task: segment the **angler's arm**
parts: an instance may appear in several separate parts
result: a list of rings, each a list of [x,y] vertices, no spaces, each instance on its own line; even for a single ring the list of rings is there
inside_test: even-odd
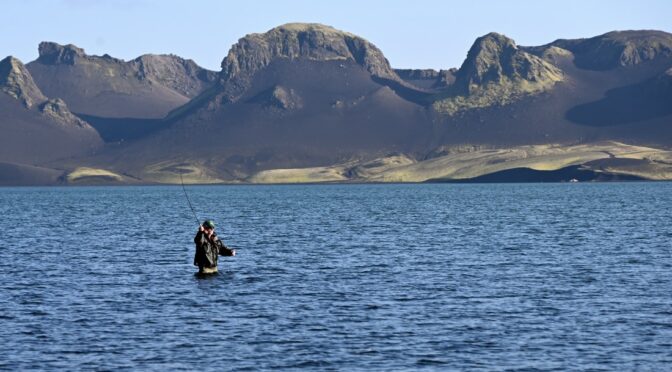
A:
[[[219,239],[217,237],[216,244],[218,247],[219,254],[223,256],[235,256],[235,250],[228,247]]]
[[[204,232],[200,231],[196,234],[196,235],[194,239],[195,244],[200,245],[204,244],[207,238],[206,237]]]

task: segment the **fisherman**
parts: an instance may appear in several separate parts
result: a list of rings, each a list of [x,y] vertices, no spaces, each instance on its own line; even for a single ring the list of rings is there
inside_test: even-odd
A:
[[[210,220],[206,220],[200,227],[194,239],[196,246],[194,261],[194,265],[199,267],[199,274],[213,274],[217,272],[217,263],[219,255],[228,256],[235,256],[235,250],[226,247],[216,234],[214,230],[215,226],[214,222]]]

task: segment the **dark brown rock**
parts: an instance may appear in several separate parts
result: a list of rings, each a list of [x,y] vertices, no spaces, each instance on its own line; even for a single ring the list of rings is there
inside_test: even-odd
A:
[[[40,63],[49,64],[61,64],[74,65],[80,57],[81,58],[86,57],[84,50],[71,44],[66,45],[62,45],[52,42],[40,42],[38,49],[39,55],[38,60]]]
[[[0,61],[0,90],[14,98],[20,100],[26,108],[30,108],[34,105],[45,101],[46,97],[36,85],[32,77],[21,61],[10,56]]]
[[[456,74],[455,85],[464,92],[469,93],[491,83],[498,84],[508,81],[525,81],[535,83],[562,80],[562,72],[556,67],[536,56],[519,49],[513,40],[503,35],[496,33],[490,33],[477,39],[469,51],[466,59]]]
[[[318,61],[352,60],[364,68],[373,76],[377,78],[396,81],[400,80],[380,50],[375,46],[362,38],[349,33],[337,30],[331,27],[318,24],[305,24],[295,23],[277,27],[263,34],[250,34],[241,39],[232,47],[227,56],[222,62],[221,82],[227,99],[234,102],[244,91],[250,87],[252,76],[267,66],[273,61],[279,59],[304,59]]]
[[[71,113],[63,99],[57,98],[55,99],[49,99],[40,106],[40,111],[46,116],[58,123],[62,125],[72,126],[92,130],[93,129],[88,123]]]
[[[51,42],[42,42],[39,47],[40,57],[26,66],[41,89],[48,97],[61,97],[74,112],[91,116],[109,118],[163,118],[172,110],[184,104],[213,85],[217,79],[217,73],[203,69],[190,60],[186,60],[173,55],[144,55],[128,62],[107,55],[101,56],[87,55],[83,49],[70,45],[61,45]]]
[[[561,39],[555,41],[548,45],[557,46],[570,51],[576,55],[575,63],[578,67],[593,70],[606,70],[618,67],[631,66],[661,58],[668,58],[672,56],[672,34],[660,31],[641,30],[639,31],[615,31],[591,38],[569,40]]]

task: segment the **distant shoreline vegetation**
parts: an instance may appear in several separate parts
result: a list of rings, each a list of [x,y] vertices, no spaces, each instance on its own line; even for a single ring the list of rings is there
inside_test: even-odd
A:
[[[216,172],[197,162],[162,163],[149,167],[139,177],[93,167],[80,167],[71,172],[60,173],[56,170],[34,167],[17,169],[14,165],[0,164],[0,172],[12,175],[17,179],[24,177],[24,184],[34,184],[57,185],[138,185],[187,184],[269,184],[400,183],[444,182],[461,183],[508,182],[550,182],[659,181],[672,180],[672,151],[630,145],[614,142],[604,142],[595,144],[570,146],[550,145],[525,146],[501,149],[467,147],[445,148],[443,152],[424,160],[417,160],[404,155],[397,154],[366,161],[352,161],[334,166],[263,170],[251,177],[232,181],[218,179],[214,176]],[[1,185],[11,185],[12,178],[0,179]]]

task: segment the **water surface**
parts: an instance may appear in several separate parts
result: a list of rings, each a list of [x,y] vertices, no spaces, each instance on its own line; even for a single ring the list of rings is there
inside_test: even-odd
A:
[[[221,258],[220,274],[203,280],[194,276],[192,239],[197,225],[179,187],[0,188],[0,369],[88,369],[195,370],[295,369],[384,370],[421,369],[666,370],[672,365],[672,183],[612,183],[608,184],[394,185],[264,186],[199,186],[187,188],[201,218],[214,218],[226,243],[239,249],[237,258]]]

